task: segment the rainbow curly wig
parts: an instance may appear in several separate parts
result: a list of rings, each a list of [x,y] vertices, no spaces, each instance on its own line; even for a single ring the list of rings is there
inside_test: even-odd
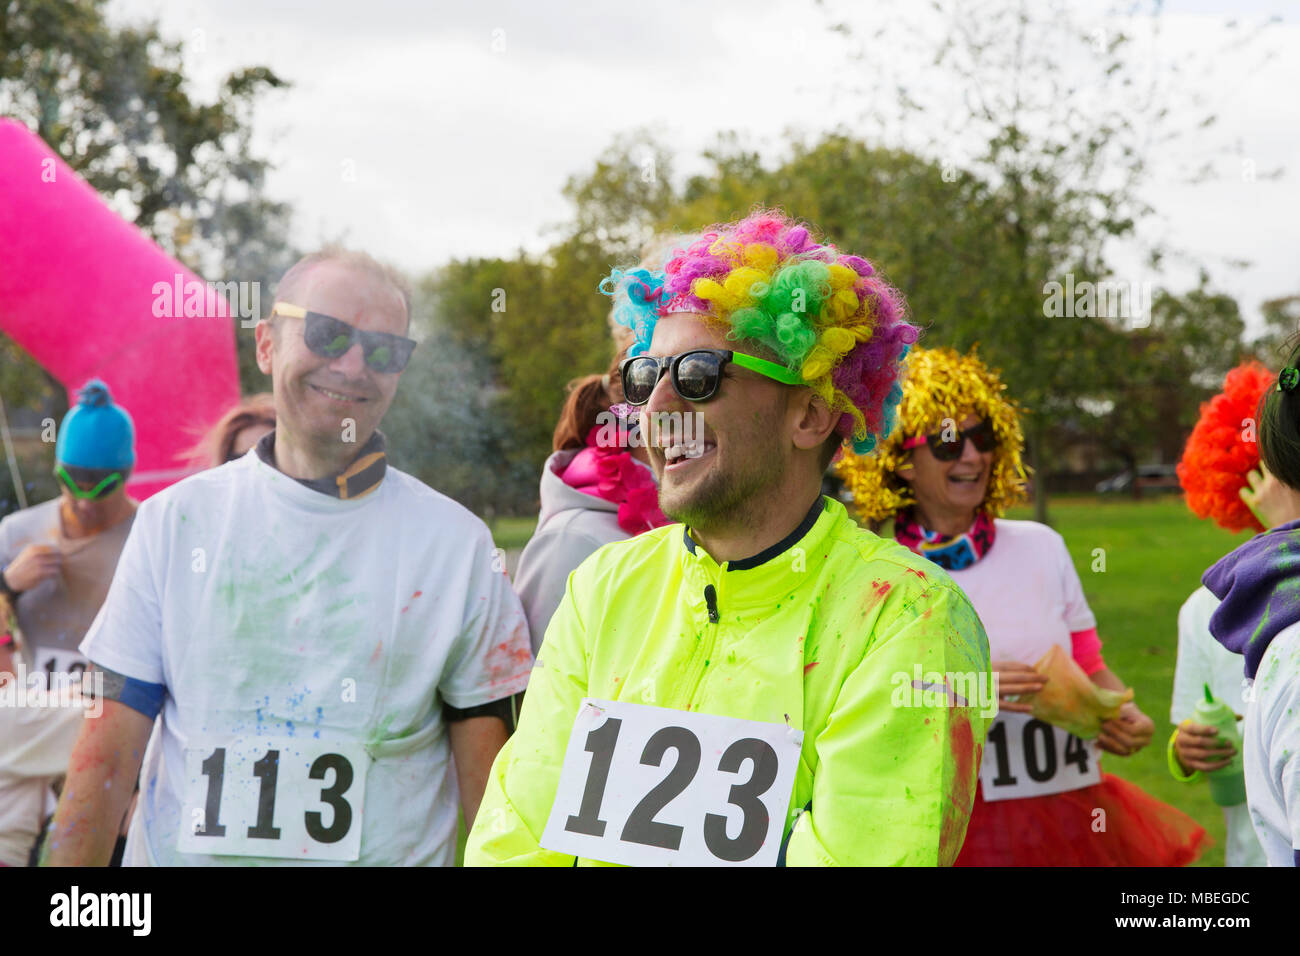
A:
[[[1004,396],[1005,384],[974,353],[964,356],[951,349],[916,349],[908,359],[897,431],[887,436],[874,456],[846,455],[836,465],[836,472],[852,492],[855,510],[864,523],[875,524],[893,516],[916,501],[908,484],[896,474],[910,459],[910,452],[902,447],[907,438],[934,434],[942,429],[946,418],[958,424],[970,413],[991,423],[998,443],[993,459],[988,487],[980,509],[992,517],[999,517],[1007,508],[1026,499],[1025,472],[1020,458],[1024,443],[1019,404]]]
[[[759,346],[800,377],[840,417],[835,431],[861,454],[870,453],[891,430],[902,391],[900,383],[901,361],[920,333],[906,321],[903,296],[879,276],[865,258],[840,253],[832,244],[817,243],[808,226],[789,219],[778,211],[758,210],[739,222],[713,226],[685,249],[676,249],[661,272],[645,269],[615,270],[599,284],[601,292],[614,298],[614,320],[632,330],[635,340],[628,355],[642,354],[649,348],[658,318],[676,311],[704,314],[728,327],[727,339]]]
[[[1250,361],[1230,370],[1225,379],[1223,391],[1200,406],[1200,416],[1189,437],[1176,470],[1190,509],[1200,518],[1210,518],[1231,533],[1250,528],[1257,532],[1266,530],[1238,495],[1239,491],[1248,485],[1247,474],[1259,466],[1260,457],[1257,442],[1244,440],[1245,423],[1256,421],[1261,399],[1277,378],[1257,361]]]

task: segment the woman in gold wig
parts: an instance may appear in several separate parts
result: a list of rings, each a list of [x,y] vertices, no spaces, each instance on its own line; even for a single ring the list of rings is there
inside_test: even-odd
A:
[[[896,428],[872,455],[847,455],[836,467],[851,493],[860,520],[947,570],[970,598],[987,630],[997,685],[980,690],[987,706],[999,705],[999,715],[990,727],[980,771],[981,783],[958,865],[1185,865],[1197,856],[1207,836],[1194,820],[1100,769],[1100,751],[1127,756],[1148,745],[1155,725],[1131,700],[1131,691],[1105,666],[1093,616],[1062,536],[1042,524],[1000,517],[1026,496],[1020,407],[1005,395],[1005,385],[974,353],[964,356],[948,348],[912,351]],[[959,683],[961,675],[921,675],[921,685]]]

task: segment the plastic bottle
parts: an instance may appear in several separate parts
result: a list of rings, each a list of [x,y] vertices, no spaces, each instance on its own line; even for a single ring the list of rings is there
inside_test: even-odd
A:
[[[1204,684],[1205,699],[1196,703],[1194,710],[1196,722],[1214,727],[1218,730],[1217,744],[1229,743],[1237,750],[1229,763],[1220,769],[1206,773],[1209,783],[1212,797],[1216,804],[1226,807],[1246,803],[1246,795],[1242,757],[1242,741],[1237,729],[1237,720],[1233,711],[1227,704],[1214,699],[1208,684]]]

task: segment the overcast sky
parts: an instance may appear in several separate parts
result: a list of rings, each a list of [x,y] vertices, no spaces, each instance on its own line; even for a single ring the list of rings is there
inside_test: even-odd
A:
[[[585,173],[617,133],[648,126],[674,151],[679,172],[700,168],[699,153],[721,129],[736,129],[767,155],[778,155],[788,129],[809,136],[858,121],[863,102],[846,91],[856,70],[845,38],[826,30],[832,19],[849,20],[863,33],[895,3],[844,2],[831,18],[807,0],[658,0],[654,3],[495,0],[470,3],[318,0],[312,4],[233,0],[112,0],[109,15],[118,22],[157,18],[165,35],[186,43],[186,71],[199,98],[211,98],[220,78],[241,66],[264,64],[293,84],[290,90],[269,95],[257,114],[255,143],[276,165],[269,189],[296,209],[295,239],[306,248],[337,237],[418,274],[454,257],[544,249],[550,227],[571,213],[560,191],[568,176]],[[1201,158],[1183,144],[1166,152],[1146,196],[1158,211],[1141,229],[1186,249],[1208,264],[1215,284],[1237,296],[1252,325],[1260,300],[1300,291],[1300,24],[1295,4],[1254,0],[1174,0],[1166,4],[1159,62],[1174,60],[1215,74],[1214,104],[1221,118],[1216,143],[1232,142],[1235,155],[1219,161],[1220,177],[1210,185],[1181,186],[1169,171]],[[1221,42],[1228,13],[1250,19],[1281,12],[1287,19],[1246,55],[1224,55]],[[1147,278],[1126,250],[1113,255],[1120,278]],[[1248,160],[1258,172],[1287,167],[1280,182],[1250,181],[1241,171]],[[1258,69],[1261,48],[1282,53],[1271,65]],[[1177,289],[1191,280],[1176,269],[1163,279]],[[1080,0],[1085,19],[1105,6]],[[1231,259],[1251,260],[1248,269],[1225,265]]]

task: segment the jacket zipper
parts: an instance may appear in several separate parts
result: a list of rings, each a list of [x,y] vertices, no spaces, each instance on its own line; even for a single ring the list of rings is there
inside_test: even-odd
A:
[[[690,710],[699,687],[706,673],[712,657],[720,620],[720,613],[718,607],[717,589],[711,583],[705,585],[704,594],[709,624],[706,628],[696,652],[698,660],[695,673],[690,683],[690,689],[684,701],[685,709]]]
[[[720,621],[716,598],[716,588],[711,584],[707,584],[704,589],[704,596],[708,612],[709,619],[711,623],[716,624]]]

